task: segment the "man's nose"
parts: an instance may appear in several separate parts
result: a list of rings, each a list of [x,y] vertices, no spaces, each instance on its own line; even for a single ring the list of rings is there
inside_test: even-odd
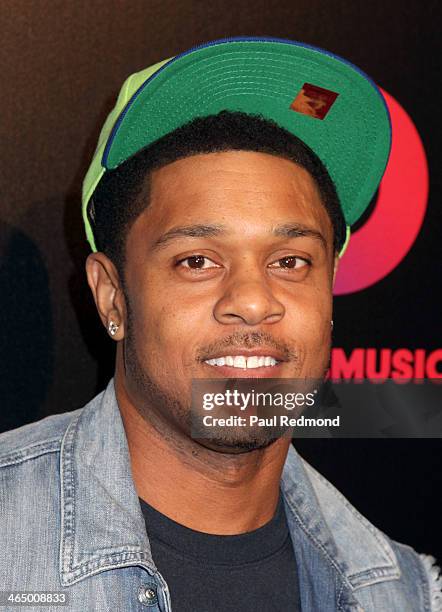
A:
[[[214,307],[214,315],[217,321],[224,324],[238,324],[257,325],[263,323],[269,324],[278,322],[285,315],[285,306],[274,296],[269,284],[265,271],[244,269],[229,277],[223,294]]]

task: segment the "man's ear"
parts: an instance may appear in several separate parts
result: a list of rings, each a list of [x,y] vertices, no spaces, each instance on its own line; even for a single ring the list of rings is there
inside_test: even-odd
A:
[[[109,324],[114,323],[118,328],[112,335],[113,339],[120,340],[124,338],[124,323],[126,319],[126,311],[123,288],[119,275],[115,266],[111,260],[102,252],[97,252],[89,255],[86,261],[86,271],[88,282],[94,298],[98,313],[107,331],[109,332]]]

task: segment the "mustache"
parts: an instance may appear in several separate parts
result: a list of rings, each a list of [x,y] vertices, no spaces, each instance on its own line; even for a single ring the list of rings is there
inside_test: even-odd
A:
[[[272,348],[281,352],[287,361],[297,361],[299,358],[299,354],[295,347],[292,347],[274,338],[270,333],[263,331],[255,332],[235,332],[199,350],[197,354],[197,360],[203,361],[215,353],[225,351],[228,355],[228,348],[242,348],[251,349],[263,347]]]

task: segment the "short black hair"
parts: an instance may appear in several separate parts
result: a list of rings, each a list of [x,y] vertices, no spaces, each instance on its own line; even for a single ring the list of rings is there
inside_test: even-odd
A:
[[[125,263],[125,240],[131,225],[148,205],[148,197],[139,197],[149,186],[149,180],[152,171],[180,159],[198,154],[239,150],[267,153],[293,161],[308,171],[318,187],[323,204],[329,215],[334,229],[334,250],[339,251],[345,241],[346,224],[334,183],[321,160],[304,142],[274,122],[259,115],[250,115],[242,112],[222,111],[217,114],[194,119],[157,140],[139,151],[114,169],[106,172],[97,187],[89,203],[88,213],[97,249],[105,253],[113,262],[122,277]]]

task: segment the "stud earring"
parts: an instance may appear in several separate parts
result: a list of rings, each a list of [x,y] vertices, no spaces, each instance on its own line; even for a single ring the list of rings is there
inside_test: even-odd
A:
[[[333,324],[334,326],[333,320],[330,321],[331,327],[332,330],[333,328]]]
[[[118,330],[119,329],[119,325],[118,325],[112,321],[110,321],[108,325],[108,330],[111,336],[114,336]]]

